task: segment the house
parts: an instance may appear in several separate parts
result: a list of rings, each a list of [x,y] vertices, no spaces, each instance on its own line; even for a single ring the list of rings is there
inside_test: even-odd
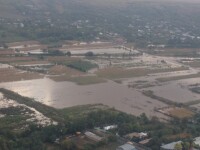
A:
[[[115,150],[138,150],[132,145],[127,143],[127,144],[122,145],[116,148],[118,149]]]
[[[91,132],[87,131],[84,133],[87,138],[96,142],[98,142],[102,140],[103,138]]]
[[[178,142],[174,142],[164,145],[163,144],[160,148],[160,150],[176,150],[174,148],[176,144],[181,144],[183,142],[181,141],[176,141]]]

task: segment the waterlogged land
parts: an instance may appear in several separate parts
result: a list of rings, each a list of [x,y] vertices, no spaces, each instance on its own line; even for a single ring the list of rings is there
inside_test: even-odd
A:
[[[78,105],[92,104],[101,103],[110,107],[113,107],[121,111],[126,112],[130,114],[139,115],[144,112],[149,116],[165,117],[161,114],[159,114],[154,111],[154,107],[165,107],[166,104],[152,99],[145,96],[141,93],[136,90],[129,89],[127,86],[121,85],[111,81],[104,83],[91,85],[81,86],[75,84],[70,82],[55,82],[46,78],[44,79],[8,83],[4,83],[0,84],[0,86],[16,92],[24,96],[35,98],[35,100],[53,107],[59,108],[70,107]]]
[[[199,83],[199,69],[186,63],[186,61],[194,61],[193,59],[174,57],[157,56],[145,53],[142,51],[131,48],[120,46],[116,47],[112,45],[111,48],[108,48],[104,45],[93,47],[87,51],[87,47],[94,46],[89,44],[85,46],[78,45],[78,49],[72,49],[71,57],[62,54],[64,52],[68,52],[68,50],[61,49],[61,52],[54,51],[58,56],[53,55],[40,57],[34,56],[23,57],[19,56],[17,57],[11,56],[1,57],[0,60],[8,65],[1,65],[0,71],[2,72],[0,76],[0,87],[5,88],[18,93],[23,96],[33,98],[37,101],[49,106],[56,108],[60,108],[71,107],[79,105],[94,104],[100,103],[124,112],[138,116],[143,113],[146,113],[148,117],[156,116],[162,119],[169,119],[169,117],[164,114],[159,112],[160,109],[176,105],[189,104],[187,109],[194,108],[198,108],[200,100],[200,95],[191,90],[190,84],[195,84]],[[185,80],[189,80],[187,84],[185,84]],[[151,91],[151,94],[145,94]],[[74,51],[79,53],[73,54]],[[32,48],[30,52],[34,51]]]

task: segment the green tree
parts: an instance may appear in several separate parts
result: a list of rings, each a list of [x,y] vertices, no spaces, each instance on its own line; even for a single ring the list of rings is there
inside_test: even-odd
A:
[[[69,57],[71,57],[71,55],[72,55],[70,51],[69,51],[65,54]]]
[[[184,142],[182,143],[184,150],[189,150],[190,146],[190,143],[188,142]]]
[[[175,143],[174,150],[182,150],[182,148],[183,148],[181,143],[177,143],[176,145]]]
[[[77,148],[76,144],[70,140],[66,140],[62,142],[61,145],[62,149],[65,150],[76,150]]]

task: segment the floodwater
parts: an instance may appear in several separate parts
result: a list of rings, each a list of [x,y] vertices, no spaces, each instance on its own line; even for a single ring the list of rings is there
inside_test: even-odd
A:
[[[165,85],[152,87],[150,88],[146,88],[146,90],[151,90],[153,91],[155,95],[166,98],[172,101],[177,102],[185,103],[186,102],[198,100],[200,99],[200,94],[194,93],[193,92],[189,90],[189,85],[194,84],[200,83],[200,78],[189,78],[191,79],[186,79],[175,81],[167,82]]]
[[[167,105],[163,103],[145,96],[138,91],[133,89],[129,89],[127,86],[115,83],[116,82],[109,81],[106,83],[97,84],[93,85],[82,86],[69,82],[55,82],[47,78],[42,79],[32,80],[26,81],[22,81],[5,83],[1,83],[0,86],[16,92],[21,95],[34,98],[38,101],[50,106],[57,108],[61,108],[74,106],[79,105],[90,104],[101,103],[108,106],[116,108],[116,109],[130,114],[139,115],[144,112],[149,116],[156,116],[162,118],[166,117],[159,113],[154,111],[155,108],[165,107]]]
[[[119,54],[128,53],[130,52],[122,49],[114,48],[103,48],[99,49],[101,48],[97,49],[89,49],[85,48],[87,49],[70,49],[70,52],[73,54],[77,54],[81,55],[79,54],[84,54],[88,52],[93,52],[95,54],[106,54],[104,53],[109,54]],[[69,51],[69,49],[65,50],[63,48],[63,51]]]

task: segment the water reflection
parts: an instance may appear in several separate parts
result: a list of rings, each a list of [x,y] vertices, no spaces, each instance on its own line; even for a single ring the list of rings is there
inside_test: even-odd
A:
[[[14,91],[24,96],[31,97],[35,98],[35,100],[54,107],[59,108],[69,107],[79,105],[90,104],[101,103],[125,112],[133,114],[138,115],[144,112],[148,114],[149,116],[158,115],[154,110],[155,107],[163,107],[167,105],[163,103],[158,101],[153,100],[150,98],[143,95],[139,92],[137,90],[131,89],[124,85],[118,84],[114,82],[110,81],[106,83],[103,83],[94,85],[80,86],[70,82],[55,82],[47,78],[42,79],[34,80],[16,82],[8,83],[1,83],[0,86]]]

